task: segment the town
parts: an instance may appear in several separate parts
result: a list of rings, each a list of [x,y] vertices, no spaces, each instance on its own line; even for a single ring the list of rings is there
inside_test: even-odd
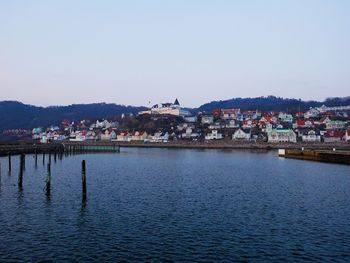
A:
[[[63,120],[60,125],[53,125],[49,127],[33,127],[32,131],[24,130],[8,130],[3,133],[16,133],[30,135],[32,139],[44,143],[68,141],[74,142],[93,141],[130,142],[142,142],[165,143],[171,141],[196,141],[200,142],[218,140],[256,143],[260,142],[277,143],[295,143],[299,142],[310,143],[327,143],[350,142],[350,106],[328,107],[324,106],[316,108],[311,108],[305,112],[262,112],[258,110],[241,111],[240,109],[217,109],[210,112],[200,112],[193,114],[189,111],[182,108],[177,98],[174,103],[156,104],[148,110],[139,112],[137,115],[123,114],[112,119],[71,121],[67,119]]]

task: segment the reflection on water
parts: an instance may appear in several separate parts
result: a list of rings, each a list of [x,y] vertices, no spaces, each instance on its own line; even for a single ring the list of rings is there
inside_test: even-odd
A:
[[[12,157],[12,172],[8,173],[7,158],[0,158],[2,170],[0,189],[0,261],[41,261],[45,260],[78,261],[183,261],[187,262],[204,261],[313,261],[350,262],[350,227],[348,223],[350,216],[350,166],[281,159],[273,152],[198,150],[140,149],[122,149],[121,154],[97,154],[51,157],[51,192],[46,192],[47,165],[49,157],[27,155],[23,177],[23,188],[18,187],[19,157]],[[82,194],[81,162],[86,159],[87,198],[84,202]]]

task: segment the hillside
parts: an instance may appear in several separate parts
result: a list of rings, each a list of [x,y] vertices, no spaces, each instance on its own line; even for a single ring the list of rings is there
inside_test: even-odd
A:
[[[103,118],[110,118],[125,113],[131,113],[135,114],[140,111],[146,109],[145,107],[124,106],[124,105],[100,103],[86,104],[77,104],[66,106],[41,107],[25,104],[15,101],[2,101],[0,104],[0,132],[7,129],[28,129],[39,126],[59,125],[63,119],[68,119],[71,121],[78,121],[84,119],[89,119],[91,120]],[[323,105],[329,106],[350,105],[350,97],[340,98],[329,98],[322,102],[316,101],[304,101],[271,96],[266,97],[248,98],[235,98],[227,100],[215,101],[203,105],[198,108],[188,109],[193,112],[210,112],[215,109],[236,108],[243,110],[276,111],[284,111],[295,112],[299,110],[304,111],[311,107],[315,107]]]
[[[29,105],[14,101],[2,101],[0,104],[0,131],[8,129],[12,129],[21,128],[26,129],[38,126],[48,126],[52,124],[56,125],[60,124],[63,119],[68,119],[72,121],[87,119],[109,118],[124,113],[136,113],[146,108],[142,107],[137,107],[103,103],[85,104],[77,104],[66,106],[44,107],[40,107]]]
[[[267,97],[245,98],[235,98],[227,100],[213,101],[209,103],[204,104],[195,110],[202,112],[210,112],[215,109],[221,109],[238,108],[242,110],[249,110],[270,111],[284,111],[295,112],[299,111],[299,106],[301,111],[305,111],[311,107],[316,107],[324,105],[329,106],[350,105],[350,97],[338,98],[329,98],[322,102],[316,101],[303,101],[301,100],[284,98],[272,96]]]

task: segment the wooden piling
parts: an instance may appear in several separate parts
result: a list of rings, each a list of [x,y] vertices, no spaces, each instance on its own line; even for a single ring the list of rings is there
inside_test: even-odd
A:
[[[23,173],[24,169],[23,164],[24,166],[23,156],[25,155],[21,154],[20,157],[20,167],[19,172],[18,183],[18,187],[21,189],[23,186]]]
[[[11,155],[9,153],[8,158],[8,167],[10,173],[12,169],[11,159]]]
[[[86,163],[84,159],[82,162],[82,198],[83,202],[85,202],[87,198],[87,194],[86,179]]]
[[[25,172],[26,165],[25,160],[26,162],[25,155],[26,154],[21,154],[22,158],[23,165],[23,169]]]
[[[43,153],[42,160],[42,164],[45,165],[45,153]]]
[[[35,167],[37,168],[38,163],[37,152],[37,147],[35,150]]]
[[[49,196],[51,192],[51,163],[48,163],[47,166],[47,171],[46,186],[46,195]]]

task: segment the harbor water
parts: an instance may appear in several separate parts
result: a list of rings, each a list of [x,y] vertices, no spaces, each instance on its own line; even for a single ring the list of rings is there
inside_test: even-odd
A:
[[[236,261],[251,262],[350,262],[350,166],[280,158],[276,151],[262,152],[227,150],[210,150],[122,148],[119,153],[78,154],[51,161],[51,195],[47,195],[45,189],[47,155],[44,166],[39,154],[37,168],[33,155],[26,155],[23,188],[18,188],[19,156],[12,156],[12,171],[8,171],[7,157],[1,157],[0,208],[0,262],[74,261],[145,262],[232,262]],[[87,197],[86,202],[82,201],[81,161],[86,159]]]

